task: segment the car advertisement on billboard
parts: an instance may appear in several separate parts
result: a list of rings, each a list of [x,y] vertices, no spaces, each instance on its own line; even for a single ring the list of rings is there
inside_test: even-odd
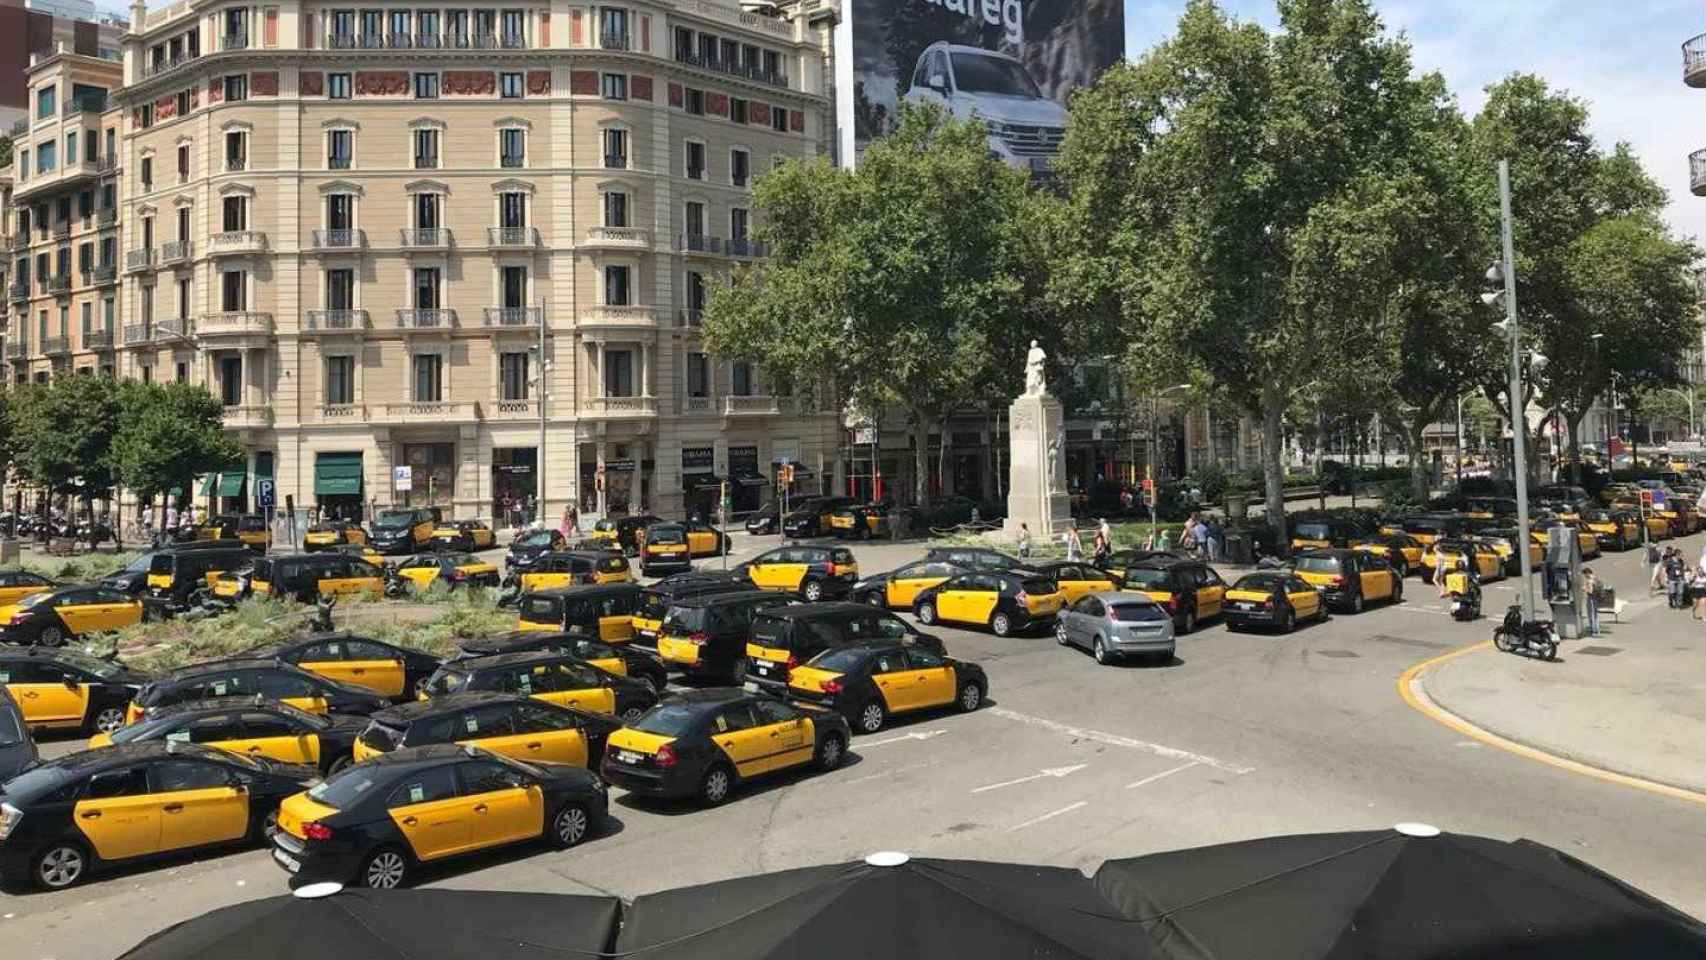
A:
[[[1123,0],[851,0],[854,147],[858,151],[891,129],[900,102],[932,102],[960,118],[980,118],[989,129],[991,150],[1012,165],[1046,175],[1064,137],[1069,93],[1088,84],[1124,54]]]

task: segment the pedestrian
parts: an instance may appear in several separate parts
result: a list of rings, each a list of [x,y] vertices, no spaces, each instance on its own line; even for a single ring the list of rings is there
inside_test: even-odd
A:
[[[1200,516],[1191,533],[1196,544],[1199,558],[1205,560],[1209,559],[1209,528],[1205,518]]]
[[[559,527],[559,531],[566,540],[572,537],[573,524],[572,519],[573,514],[572,505],[565,504],[561,520]]]
[[[1080,536],[1075,526],[1069,526],[1065,535],[1065,542],[1067,553],[1066,559],[1070,561],[1078,561],[1083,559],[1083,547]]]
[[[165,521],[164,532],[169,534],[176,531],[179,521],[179,516],[177,508],[174,504],[168,502],[165,514]]]
[[[1109,542],[1099,528],[1094,535],[1093,544],[1093,562],[1096,567],[1104,568],[1111,552]]]
[[[1158,538],[1155,542],[1155,549],[1162,551],[1170,551],[1173,546],[1172,531],[1169,529],[1161,529]]]
[[[1223,559],[1224,530],[1220,523],[1217,515],[1211,514],[1205,524],[1206,535],[1205,539],[1210,561],[1219,561]]]
[[[1435,562],[1434,579],[1440,599],[1448,596],[1446,581],[1447,575],[1452,568],[1445,552],[1438,549],[1436,544],[1435,553]]]
[[[1181,550],[1194,553],[1198,543],[1195,538],[1195,533],[1197,522],[1197,513],[1193,510],[1187,517],[1181,530],[1178,546]]]
[[[1662,552],[1655,546],[1649,546],[1646,560],[1652,565],[1649,589],[1649,593],[1656,592],[1663,588],[1665,560],[1674,548],[1669,546],[1665,547]]]
[[[1670,606],[1674,609],[1680,609],[1685,607],[1684,593],[1686,585],[1687,567],[1680,554],[1680,550],[1672,550],[1664,565],[1665,581]]]
[[[1025,522],[1021,522],[1018,533],[1018,540],[1017,544],[1018,556],[1022,558],[1028,558],[1031,552],[1032,534]]]
[[[1587,631],[1589,636],[1598,636],[1600,631],[1599,622],[1599,600],[1601,589],[1601,584],[1591,567],[1584,566],[1581,571],[1580,582],[1580,590],[1586,601],[1587,617]]]
[[[1692,617],[1696,620],[1706,620],[1706,567],[1698,567],[1694,571],[1689,583],[1689,595],[1691,599],[1693,608]]]
[[[1113,534],[1111,525],[1106,517],[1099,519],[1098,533],[1104,539],[1111,549],[1112,538]]]

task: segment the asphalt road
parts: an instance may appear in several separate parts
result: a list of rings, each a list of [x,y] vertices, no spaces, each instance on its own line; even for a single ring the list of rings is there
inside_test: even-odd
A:
[[[980,632],[939,629],[953,655],[983,663],[991,680],[990,704],[974,714],[925,715],[855,740],[848,764],[831,774],[792,776],[751,785],[718,810],[632,799],[613,791],[612,821],[586,845],[560,853],[527,846],[431,872],[429,883],[455,887],[632,895],[759,871],[852,859],[886,848],[922,855],[1048,863],[1092,869],[1104,859],[1274,834],[1379,828],[1414,819],[1459,832],[1538,840],[1580,856],[1697,915],[1705,915],[1706,808],[1583,777],[1469,741],[1406,706],[1394,682],[1409,665],[1490,635],[1492,620],[1459,624],[1446,616],[1432,589],[1411,578],[1404,603],[1305,627],[1290,636],[1235,634],[1215,624],[1179,641],[1179,657],[1169,666],[1104,667],[1042,635],[1002,639]],[[117,874],[60,894],[0,895],[0,929],[9,957],[96,960],[112,957],[153,931],[222,904],[283,892],[287,878],[262,851],[246,851]],[[1643,577],[1636,551],[1593,564],[1629,597]],[[917,547],[859,546],[862,569],[874,573],[918,554]],[[1515,597],[1510,581],[1488,587],[1487,608],[1495,616]],[[740,536],[737,558],[772,545]],[[49,754],[73,749],[80,740],[50,743]],[[1702,536],[1684,546],[1697,555]]]

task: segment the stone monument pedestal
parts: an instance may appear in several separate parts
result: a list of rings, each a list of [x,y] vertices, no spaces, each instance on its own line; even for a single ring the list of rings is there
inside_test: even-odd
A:
[[[1003,531],[1008,537],[1018,537],[1020,523],[1026,524],[1035,543],[1040,544],[1059,536],[1071,525],[1070,499],[1066,491],[1065,466],[1065,436],[1062,404],[1047,393],[1027,394],[1013,401],[1009,409],[1010,446],[1008,512]]]

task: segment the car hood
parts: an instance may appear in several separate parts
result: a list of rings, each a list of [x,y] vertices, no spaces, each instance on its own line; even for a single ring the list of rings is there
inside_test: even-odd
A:
[[[956,94],[956,100],[970,107],[977,117],[988,123],[999,123],[1063,127],[1067,125],[1068,113],[1063,106],[1053,100],[992,94],[962,94]]]

